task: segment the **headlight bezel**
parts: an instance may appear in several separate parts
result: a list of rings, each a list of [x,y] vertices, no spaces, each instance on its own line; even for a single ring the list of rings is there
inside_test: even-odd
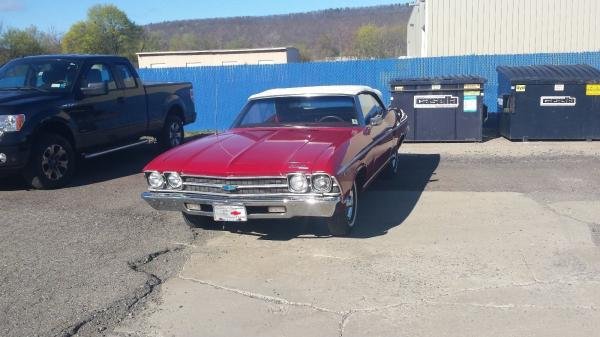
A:
[[[9,132],[17,132],[21,131],[24,125],[27,117],[23,114],[12,114],[10,115],[0,115],[0,135]]]
[[[309,179],[307,175],[302,173],[291,173],[293,174],[288,174],[288,190],[293,193],[297,194],[301,194],[308,193],[310,190],[310,184],[311,186]],[[299,182],[303,182],[302,187],[301,189],[297,189],[293,188],[293,181],[299,179],[298,183]]]
[[[163,174],[165,177],[166,184],[170,189],[177,190],[182,190],[183,188],[183,180],[181,176],[178,172],[166,172]],[[176,177],[175,184],[173,184],[171,179],[172,177]]]
[[[331,193],[333,189],[334,184],[334,180],[333,179],[329,174],[321,173],[316,173],[318,174],[313,174],[311,177],[311,187],[314,192],[319,193]],[[326,179],[326,183],[324,188],[320,187],[316,184],[319,179]]]
[[[162,189],[164,188],[166,184],[166,180],[164,175],[157,171],[152,171],[147,173],[147,180],[148,186],[152,189]],[[154,183],[152,182],[160,182],[160,184]]]

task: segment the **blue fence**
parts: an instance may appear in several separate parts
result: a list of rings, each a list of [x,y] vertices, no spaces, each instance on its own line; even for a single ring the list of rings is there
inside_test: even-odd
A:
[[[577,64],[588,64],[600,68],[600,52],[582,53],[468,56],[404,59],[369,60],[337,62],[324,62],[271,65],[150,69],[140,69],[140,76],[147,82],[186,81],[193,82],[198,119],[188,130],[200,130],[227,129],[250,95],[272,88],[317,85],[359,84],[377,88],[383,92],[385,100],[389,102],[389,83],[391,79],[453,75],[476,75],[487,78],[485,102],[492,113],[496,111],[497,81],[496,67],[500,65]]]

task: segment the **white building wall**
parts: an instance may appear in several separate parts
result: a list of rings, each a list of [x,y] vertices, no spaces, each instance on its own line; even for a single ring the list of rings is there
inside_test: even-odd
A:
[[[407,48],[408,56],[445,56],[479,54],[510,54],[556,52],[600,51],[600,8],[600,0],[416,0],[407,31]],[[416,33],[425,25],[424,37]]]

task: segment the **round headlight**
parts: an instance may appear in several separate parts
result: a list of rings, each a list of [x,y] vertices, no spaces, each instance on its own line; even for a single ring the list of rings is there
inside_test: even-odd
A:
[[[148,175],[148,183],[150,187],[157,189],[159,189],[163,187],[165,182],[164,176],[158,172],[153,172]]]
[[[179,189],[182,187],[183,183],[182,179],[178,173],[169,173],[167,177],[167,181],[169,186],[174,189]]]
[[[301,174],[294,174],[296,175],[291,175],[289,178],[289,190],[295,193],[304,193],[308,191],[309,185],[307,180],[305,176]]]
[[[331,191],[333,183],[331,177],[327,176],[329,175],[314,175],[312,178],[312,186],[314,191],[320,193],[327,193]]]

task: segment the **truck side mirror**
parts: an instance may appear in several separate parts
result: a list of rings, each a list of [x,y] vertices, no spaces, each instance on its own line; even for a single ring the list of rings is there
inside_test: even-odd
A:
[[[81,90],[82,94],[87,97],[91,96],[95,96],[106,95],[108,92],[108,86],[106,82],[97,82],[95,83],[90,83],[89,82],[88,87],[82,87]]]

